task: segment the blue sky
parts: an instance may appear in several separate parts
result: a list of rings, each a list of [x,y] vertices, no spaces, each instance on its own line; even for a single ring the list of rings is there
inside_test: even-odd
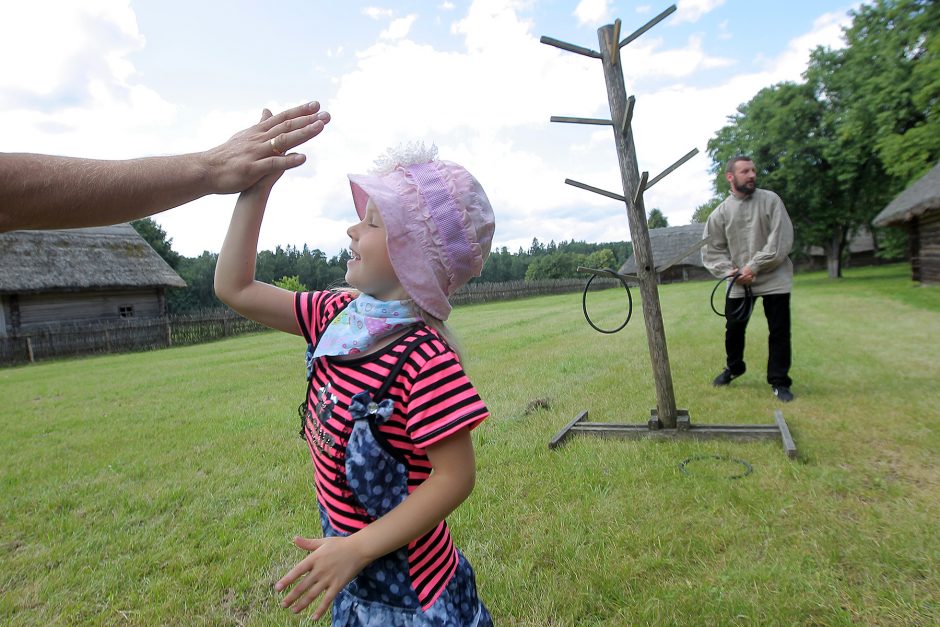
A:
[[[309,162],[281,178],[271,198],[259,245],[307,244],[333,255],[349,243],[344,231],[354,216],[345,173],[366,171],[387,146],[411,139],[437,143],[441,157],[462,163],[481,180],[497,213],[496,245],[516,249],[538,239],[602,241],[630,239],[623,204],[563,184],[565,177],[620,192],[619,171],[610,128],[550,124],[549,116],[610,117],[600,62],[538,43],[543,34],[596,50],[598,28],[620,17],[625,36],[670,4],[593,0],[442,0],[415,2],[85,0],[81,2],[5,0],[0,33],[0,150],[117,158],[196,151],[213,146],[257,119],[263,106],[278,110],[315,98],[334,116],[326,132],[303,148]],[[654,175],[694,147],[703,152],[648,192],[645,206],[663,210],[672,225],[687,224],[693,210],[712,195],[705,145],[737,107],[763,87],[785,80],[799,80],[813,46],[841,46],[841,31],[856,3],[834,0],[806,2],[749,2],[742,0],[679,0],[674,14],[623,50],[626,87],[637,98],[634,131],[640,168]],[[180,252],[190,256],[220,248],[235,197],[205,198],[156,217]]]

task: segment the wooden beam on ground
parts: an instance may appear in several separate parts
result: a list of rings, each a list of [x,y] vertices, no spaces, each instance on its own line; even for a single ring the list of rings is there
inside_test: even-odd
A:
[[[588,414],[588,410],[586,410],[581,413],[573,420],[560,430],[552,439],[549,444],[549,448],[553,449],[561,445],[569,436],[573,427],[578,423],[587,418]]]
[[[781,410],[775,410],[775,421],[780,433],[783,445],[787,455],[791,459],[795,459],[798,455],[796,446],[783,415]]]

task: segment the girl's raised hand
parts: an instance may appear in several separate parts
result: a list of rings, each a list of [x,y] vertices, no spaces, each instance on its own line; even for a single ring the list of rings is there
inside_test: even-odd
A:
[[[313,616],[316,621],[322,617],[336,596],[371,560],[362,555],[356,549],[351,537],[337,537],[310,539],[297,536],[293,541],[296,546],[311,552],[275,584],[275,590],[280,592],[296,582],[294,586],[281,602],[282,607],[289,608],[298,614],[311,604],[322,594],[322,598]]]

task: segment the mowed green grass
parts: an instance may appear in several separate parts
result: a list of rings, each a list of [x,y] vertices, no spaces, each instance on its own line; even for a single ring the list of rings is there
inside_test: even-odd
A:
[[[640,305],[628,329],[610,337],[591,330],[581,316],[579,294],[457,308],[452,317],[468,370],[493,413],[474,433],[478,465],[477,490],[449,519],[457,541],[475,567],[481,594],[499,625],[760,624],[940,624],[940,376],[940,289],[912,285],[905,265],[848,271],[841,282],[816,274],[798,275],[793,299],[794,403],[778,404],[765,381],[766,325],[759,305],[750,326],[747,375],[722,390],[709,385],[723,365],[722,322],[708,307],[709,282],[660,287],[677,406],[689,409],[694,423],[772,423],[774,409],[782,409],[801,453],[798,461],[787,460],[779,443],[629,441],[576,437],[554,452],[546,446],[555,433],[584,409],[592,421],[644,423],[656,401]],[[0,371],[0,624],[295,624],[304,620],[280,608],[272,584],[301,557],[289,541],[294,534],[318,535],[309,456],[299,436],[296,409],[304,394],[302,339],[271,332],[188,348],[56,362]],[[590,294],[591,312],[604,327],[620,324],[626,299],[620,290]],[[754,468],[749,477],[728,479],[743,467],[731,462],[693,461],[684,475],[678,465],[688,457],[713,455],[743,460]]]

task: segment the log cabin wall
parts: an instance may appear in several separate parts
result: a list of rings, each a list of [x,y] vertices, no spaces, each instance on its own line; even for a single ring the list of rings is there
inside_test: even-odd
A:
[[[940,208],[925,213],[918,219],[919,269],[921,283],[927,285],[940,285]]]
[[[19,295],[19,327],[16,331],[26,331],[33,328],[68,323],[130,319],[140,319],[157,318],[162,316],[160,290],[120,290],[77,292],[54,292]]]

